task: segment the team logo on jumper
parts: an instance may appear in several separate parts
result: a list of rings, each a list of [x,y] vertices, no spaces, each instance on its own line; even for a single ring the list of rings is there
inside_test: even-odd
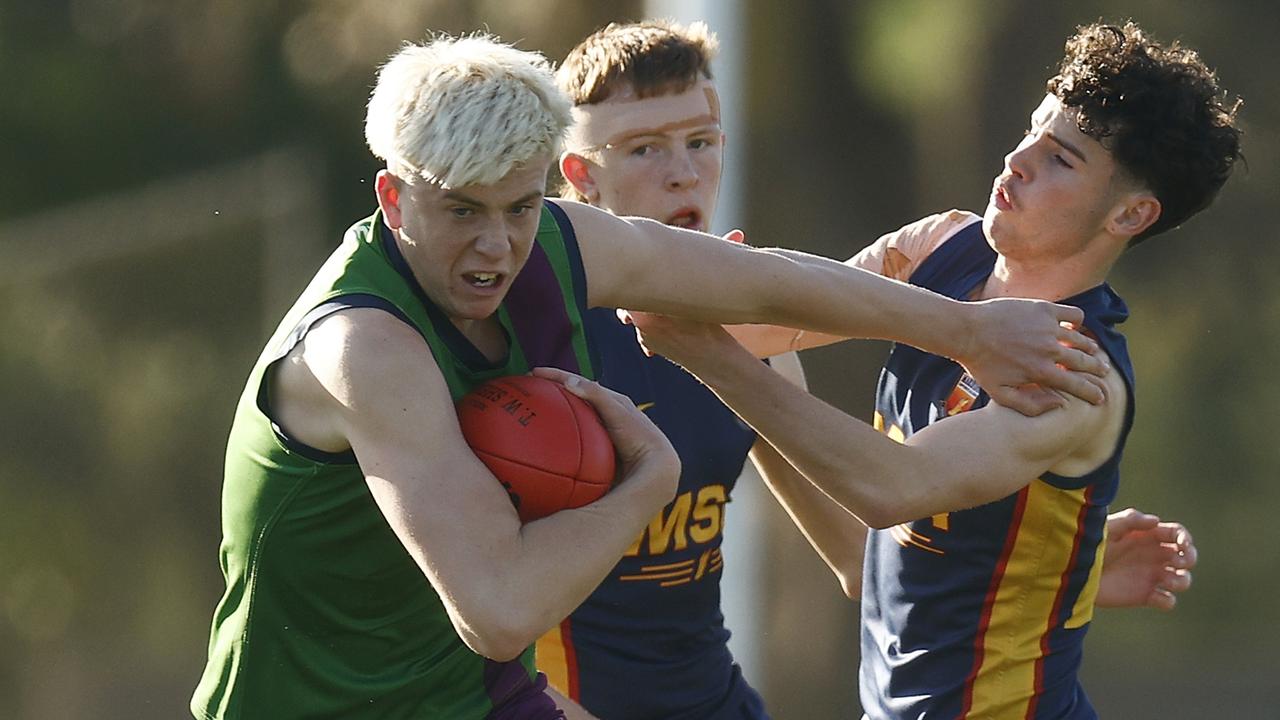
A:
[[[696,558],[640,566],[640,571],[618,576],[622,581],[657,581],[664,587],[692,582],[722,569],[723,562],[718,545],[723,526],[724,510],[728,495],[725,485],[713,484],[679,494],[673,502],[659,512],[627,551],[623,557],[642,557],[658,560],[669,553],[684,553],[692,547],[707,546]]]
[[[620,575],[618,579],[625,582],[644,581],[654,581],[665,587],[680,585],[699,580],[708,574],[720,571],[724,565],[720,548],[713,548],[702,552],[698,558],[673,563],[643,566],[638,573]]]
[[[944,414],[948,417],[970,410],[981,393],[981,389],[976,380],[966,371],[955,386],[943,405]]]
[[[941,532],[949,532],[949,513],[939,513],[926,520],[899,524],[888,529],[889,534],[901,547],[912,547],[940,555],[946,555],[945,551],[933,546],[934,539],[924,531],[930,530]],[[896,424],[885,424],[884,417],[880,412],[876,412],[873,419],[873,427],[897,442],[905,442],[906,436],[902,429]],[[961,391],[961,385],[966,378],[973,379],[966,373],[952,393],[953,398],[960,392],[967,393],[968,389]],[[979,388],[974,382],[971,387],[973,391],[972,397],[976,399]],[[964,406],[958,413],[973,406],[972,398]]]

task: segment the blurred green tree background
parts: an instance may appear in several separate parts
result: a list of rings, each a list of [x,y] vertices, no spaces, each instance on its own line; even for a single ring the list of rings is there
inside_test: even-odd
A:
[[[216,556],[222,451],[236,397],[270,327],[347,226],[370,210],[375,162],[362,144],[363,110],[376,66],[406,40],[483,29],[557,59],[585,34],[609,21],[641,19],[639,1],[505,0],[256,0],[0,0],[0,270],[0,718],[181,718],[203,663],[210,617],[222,586]],[[883,232],[948,206],[981,209],[1004,153],[1015,144],[1069,33],[1082,22],[1133,17],[1159,38],[1180,39],[1203,52],[1232,92],[1243,96],[1247,166],[1240,168],[1213,209],[1122,259],[1113,283],[1134,310],[1127,329],[1139,375],[1139,406],[1119,501],[1186,522],[1202,552],[1195,584],[1174,613],[1102,611],[1090,636],[1084,680],[1103,717],[1137,718],[1275,717],[1280,701],[1274,652],[1280,637],[1280,549],[1262,532],[1280,504],[1280,453],[1274,440],[1280,385],[1267,376],[1280,349],[1279,204],[1280,103],[1274,74],[1280,69],[1280,6],[1243,0],[1040,3],[1029,0],[741,0],[748,40],[747,129],[729,128],[731,168],[746,176],[746,216],[733,221],[755,240],[845,258]],[[769,539],[764,557],[727,560],[768,564],[764,674],[756,678],[778,719],[856,717],[857,611],[781,514],[773,510],[760,529]],[[815,392],[865,419],[883,344],[849,343],[805,355]]]

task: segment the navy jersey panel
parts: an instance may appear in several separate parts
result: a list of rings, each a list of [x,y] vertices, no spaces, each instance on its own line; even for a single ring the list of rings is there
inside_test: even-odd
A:
[[[1076,679],[1097,581],[1107,508],[1118,488],[1118,464],[1133,412],[1133,374],[1124,339],[1114,328],[1128,316],[1123,302],[1104,284],[1061,302],[1084,309],[1085,323],[1125,380],[1129,405],[1123,432],[1113,455],[1097,469],[1078,479],[1045,474],[1015,494],[978,507],[939,515],[869,533],[864,571],[861,698],[869,718],[1092,718],[1096,716]],[[893,346],[877,388],[876,424],[899,441],[964,409],[982,407],[989,399],[955,362],[902,345]],[[978,221],[955,233],[926,259],[911,277],[911,282],[956,299],[968,299],[988,278],[996,260]]]
[[[578,699],[588,709],[604,718],[708,718],[730,705],[744,704],[743,698],[758,698],[742,679],[727,648],[728,635],[720,608],[721,553],[725,509],[756,435],[695,378],[662,357],[646,357],[636,341],[634,329],[620,322],[612,309],[592,309],[586,316],[587,334],[600,361],[600,380],[605,386],[627,395],[667,436],[683,462],[676,499],[659,514],[595,592],[569,619],[569,636],[576,662]],[[740,717],[765,718],[763,709]]]

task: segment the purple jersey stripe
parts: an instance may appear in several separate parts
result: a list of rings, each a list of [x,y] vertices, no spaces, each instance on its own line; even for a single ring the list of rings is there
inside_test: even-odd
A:
[[[510,317],[517,341],[530,367],[551,366],[577,373],[583,372],[574,353],[573,337],[574,325],[568,314],[559,280],[546,253],[539,244],[535,244],[527,262],[514,281],[504,304]]]
[[[564,714],[546,692],[547,681],[545,675],[538,673],[532,680],[526,669],[519,660],[500,662],[486,659],[484,670],[484,685],[493,707],[485,720],[563,720]]]

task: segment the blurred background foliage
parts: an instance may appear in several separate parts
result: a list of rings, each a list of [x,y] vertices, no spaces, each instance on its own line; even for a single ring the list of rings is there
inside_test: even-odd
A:
[[[484,29],[557,59],[585,34],[609,21],[641,19],[640,2],[573,0],[292,0],[0,0],[0,144],[5,159],[0,181],[0,609],[0,718],[169,718],[182,716],[203,663],[208,624],[222,585],[216,558],[222,451],[235,399],[270,326],[351,222],[370,211],[375,163],[362,144],[363,109],[376,66],[405,40]],[[1112,281],[1134,310],[1128,331],[1139,375],[1139,406],[1119,501],[1186,522],[1202,550],[1195,586],[1173,613],[1102,611],[1090,636],[1085,682],[1105,718],[1275,717],[1280,702],[1274,649],[1280,641],[1280,551],[1265,530],[1280,501],[1280,451],[1273,437],[1280,387],[1269,375],[1280,348],[1278,205],[1280,6],[1246,0],[1150,0],[1044,3],[1027,0],[741,0],[748,40],[747,129],[729,128],[731,165],[746,176],[746,216],[721,220],[745,229],[750,239],[844,258],[883,232],[948,206],[981,210],[1004,153],[1015,144],[1070,31],[1084,21],[1133,17],[1159,38],[1185,40],[1217,67],[1228,89],[1243,97],[1247,167],[1241,167],[1213,209],[1124,257]],[[728,560],[767,564],[765,656],[758,683],[778,719],[856,717],[857,611],[779,511],[769,509],[764,557]],[[884,345],[849,343],[805,354],[814,392],[865,419]]]

